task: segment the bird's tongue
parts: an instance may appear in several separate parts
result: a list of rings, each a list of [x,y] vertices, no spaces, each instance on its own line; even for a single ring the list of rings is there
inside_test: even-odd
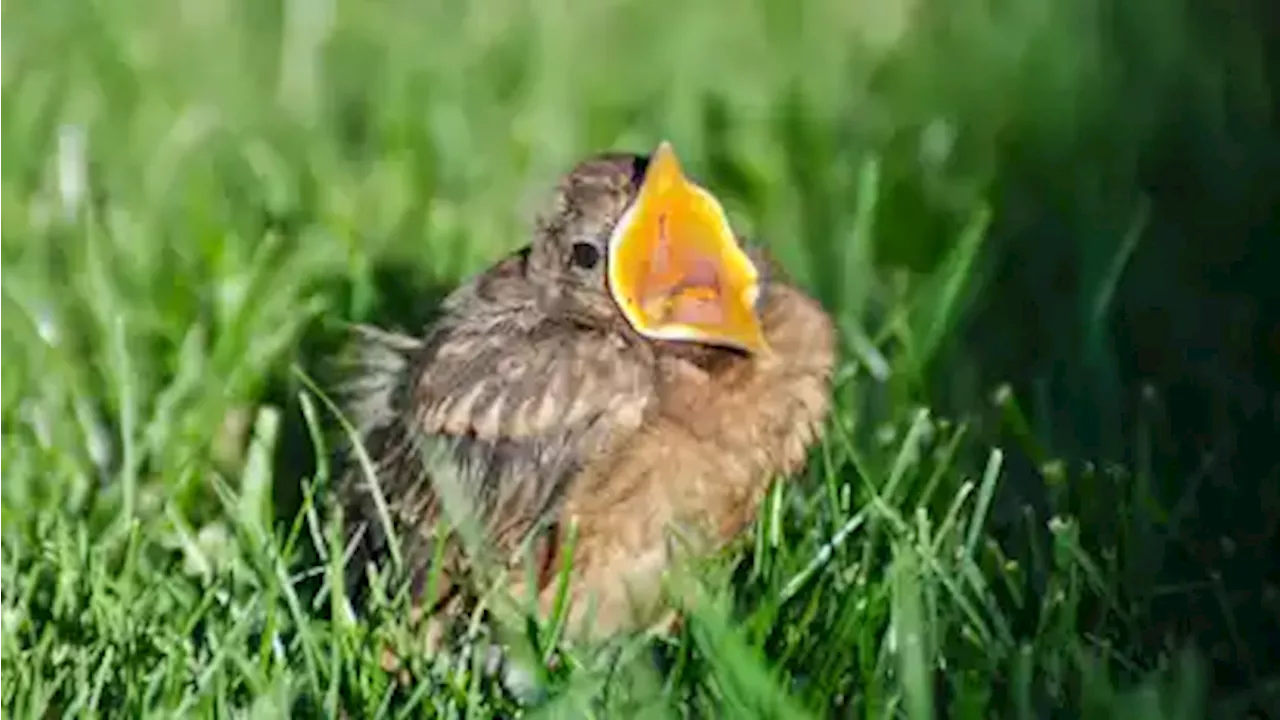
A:
[[[689,257],[681,258],[680,270],[675,281],[664,288],[660,286],[645,299],[646,311],[665,322],[697,326],[717,325],[725,322],[727,318],[723,303],[719,273],[716,262],[700,253],[692,252]]]

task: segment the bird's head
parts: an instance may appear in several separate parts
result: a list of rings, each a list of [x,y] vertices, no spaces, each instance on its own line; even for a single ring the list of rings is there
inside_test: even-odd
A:
[[[579,163],[558,185],[552,203],[541,215],[531,253],[531,268],[548,280],[555,301],[580,318],[604,324],[624,321],[639,335],[655,342],[726,347],[749,353],[768,351],[757,308],[762,289],[761,269],[739,242],[718,199],[685,175],[671,146],[664,141],[652,155],[604,154]]]

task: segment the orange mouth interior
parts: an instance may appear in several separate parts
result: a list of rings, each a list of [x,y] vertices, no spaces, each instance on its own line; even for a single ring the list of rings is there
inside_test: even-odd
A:
[[[750,352],[762,352],[768,347],[754,306],[760,289],[757,269],[739,245],[719,202],[707,191],[690,181],[684,174],[671,146],[664,141],[652,156],[640,192],[615,229],[609,245],[609,276],[611,293],[631,325],[642,335],[655,339],[688,341],[733,347]]]

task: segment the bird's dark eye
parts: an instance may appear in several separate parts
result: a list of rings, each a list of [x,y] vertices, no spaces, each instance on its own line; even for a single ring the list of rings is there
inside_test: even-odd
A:
[[[571,258],[573,265],[579,268],[589,270],[594,268],[600,262],[600,251],[595,245],[585,242],[575,242],[571,249]]]

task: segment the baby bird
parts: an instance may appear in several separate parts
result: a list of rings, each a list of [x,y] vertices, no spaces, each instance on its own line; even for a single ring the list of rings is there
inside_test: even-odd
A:
[[[561,553],[571,546],[566,634],[584,640],[658,628],[671,618],[661,591],[663,573],[686,552],[712,552],[747,529],[773,478],[799,472],[827,417],[835,350],[832,322],[819,304],[783,278],[763,250],[739,241],[717,199],[686,176],[672,147],[664,142],[649,156],[608,152],[583,161],[562,179],[534,224],[531,242],[456,289],[443,303],[441,317],[418,339],[363,327],[358,367],[349,387],[347,409],[363,449],[352,447],[338,488],[353,552],[348,565],[357,591],[369,565],[396,559],[421,611],[431,616],[476,585],[475,570],[483,561],[507,568],[511,597],[534,597],[542,613],[549,612],[556,599]]]

